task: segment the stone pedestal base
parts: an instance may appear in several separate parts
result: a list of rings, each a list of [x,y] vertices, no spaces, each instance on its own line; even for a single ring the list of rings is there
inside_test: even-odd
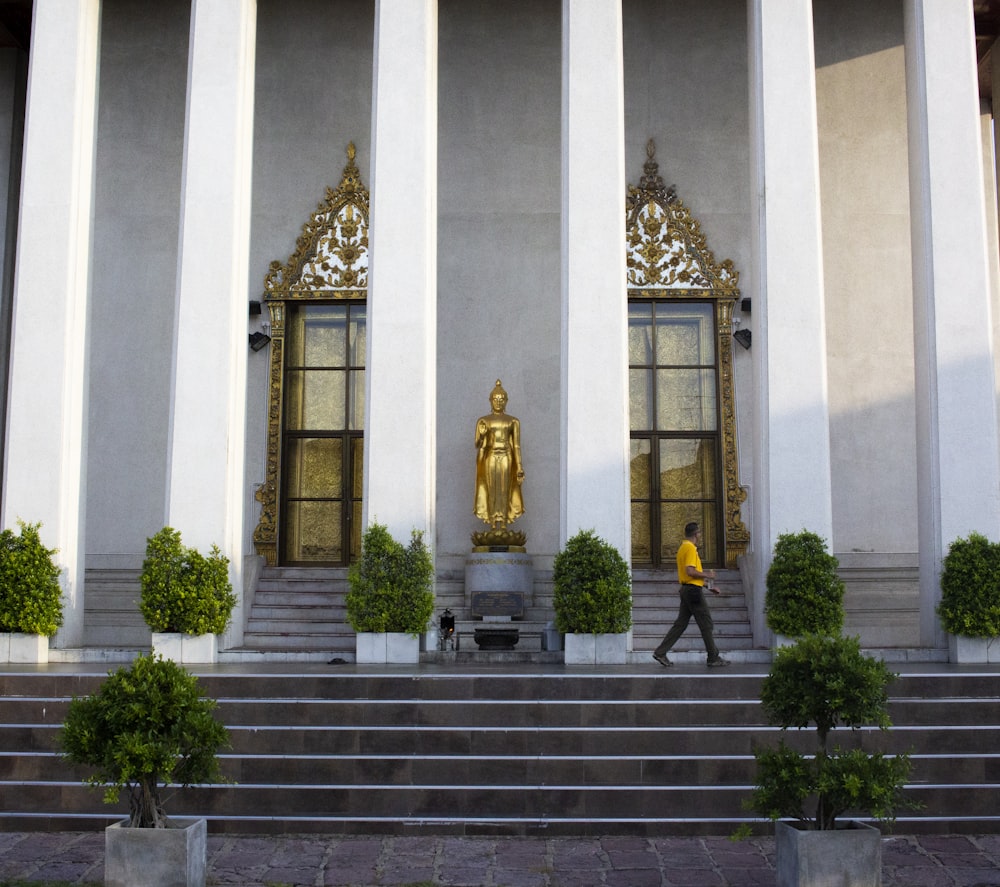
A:
[[[517,618],[523,617],[526,602],[530,604],[533,590],[533,560],[529,555],[517,552],[473,552],[466,557],[465,574],[466,598],[474,617],[495,616]]]

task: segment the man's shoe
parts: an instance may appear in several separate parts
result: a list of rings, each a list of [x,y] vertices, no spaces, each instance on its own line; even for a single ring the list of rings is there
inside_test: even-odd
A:
[[[673,662],[665,655],[659,655],[654,652],[653,657],[658,663],[665,667],[669,667],[673,666]]]
[[[730,661],[721,657],[714,659],[707,662],[708,667],[727,667],[731,665]]]

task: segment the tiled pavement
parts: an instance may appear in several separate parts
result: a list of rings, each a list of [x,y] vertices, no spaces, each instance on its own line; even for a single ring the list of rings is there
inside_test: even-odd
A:
[[[596,884],[623,887],[749,887],[775,884],[772,839],[760,837],[734,843],[726,838],[547,838],[307,836],[253,836],[209,835],[209,884],[252,887],[296,885],[349,885],[355,887],[426,884],[471,887],[589,887]],[[993,887],[1000,884],[1000,835],[887,836],[883,844],[883,887]],[[103,883],[103,832],[0,833],[0,886],[6,879],[93,885]]]

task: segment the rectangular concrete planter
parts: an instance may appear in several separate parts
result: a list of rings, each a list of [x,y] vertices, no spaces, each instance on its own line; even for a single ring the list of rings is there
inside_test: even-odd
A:
[[[1000,662],[1000,638],[984,638],[949,634],[948,638],[949,646],[949,661],[953,663],[968,664],[980,664]]]
[[[214,634],[190,635],[181,633],[152,632],[152,648],[154,653],[178,663],[203,664],[216,663],[218,658],[218,636]]]
[[[420,662],[420,636],[394,632],[386,633],[359,632],[356,636],[356,663],[361,664],[415,664]]]
[[[627,644],[628,633],[601,634],[566,633],[564,637],[564,664],[571,665],[626,664]]]
[[[127,827],[123,821],[105,828],[105,887],[205,887],[207,867],[207,828],[205,819],[182,819],[176,821],[176,827],[163,829]]]
[[[44,635],[17,633],[0,633],[0,662],[46,664],[49,660],[49,637]]]
[[[775,823],[776,851],[776,887],[881,887],[881,834],[878,829],[861,822],[850,822],[843,828],[821,831],[799,828],[792,824],[780,821]]]

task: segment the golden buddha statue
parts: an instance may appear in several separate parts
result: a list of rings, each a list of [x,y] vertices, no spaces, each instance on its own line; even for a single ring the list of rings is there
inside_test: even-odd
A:
[[[520,421],[505,413],[508,397],[499,379],[490,395],[491,413],[478,419],[476,424],[475,443],[477,450],[474,514],[490,526],[491,530],[472,534],[472,542],[477,549],[504,547],[524,550],[525,534],[508,530],[507,526],[524,513],[521,488],[524,477],[520,446]]]

